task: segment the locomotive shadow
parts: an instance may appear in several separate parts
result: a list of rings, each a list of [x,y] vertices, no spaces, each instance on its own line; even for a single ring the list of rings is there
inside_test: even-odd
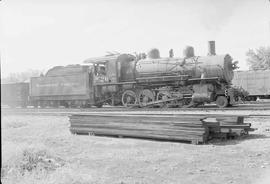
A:
[[[232,145],[236,145],[242,143],[242,142],[251,140],[256,139],[269,139],[270,137],[270,136],[267,136],[263,134],[251,134],[247,135],[244,135],[239,137],[228,139],[214,139],[209,141],[208,144],[211,145],[221,146]]]

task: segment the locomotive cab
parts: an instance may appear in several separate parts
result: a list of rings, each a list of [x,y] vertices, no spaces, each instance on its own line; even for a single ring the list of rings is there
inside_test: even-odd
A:
[[[118,93],[121,87],[118,82],[121,82],[127,78],[130,78],[130,76],[133,76],[129,69],[122,66],[126,66],[129,62],[134,60],[134,57],[130,55],[126,54],[116,54],[118,55],[113,55],[95,58],[91,58],[84,61],[84,63],[87,63],[93,65],[93,85],[95,100],[96,104],[100,104],[97,106],[102,106],[100,105],[106,102],[108,102],[114,104],[117,98]]]

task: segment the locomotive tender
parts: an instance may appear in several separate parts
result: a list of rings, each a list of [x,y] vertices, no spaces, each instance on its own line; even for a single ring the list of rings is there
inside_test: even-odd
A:
[[[86,105],[91,102],[89,100],[93,99],[92,94],[92,86],[90,87],[90,83],[89,66],[73,65],[69,65],[64,67],[62,66],[57,66],[51,69],[47,72],[45,76],[37,77],[32,77],[30,81],[30,97],[31,101],[34,106],[39,106],[43,107],[47,106],[51,106],[55,107],[60,106],[67,106],[65,107],[74,106],[80,106],[82,107]]]
[[[62,105],[68,107],[88,107],[93,105],[99,107],[106,103],[113,105],[136,106],[140,107],[153,106],[191,107],[206,103],[215,102],[219,107],[223,108],[235,103],[234,92],[231,87],[231,83],[235,66],[230,55],[215,55],[215,42],[209,41],[209,52],[208,56],[195,56],[193,48],[189,47],[185,50],[183,58],[172,58],[174,57],[160,58],[158,49],[152,49],[146,58],[139,58],[129,54],[118,54],[102,57],[88,59],[84,61],[85,65],[69,65],[64,67],[58,66],[51,69],[47,72],[45,76],[31,78],[30,85],[30,102],[36,106],[57,106]]]

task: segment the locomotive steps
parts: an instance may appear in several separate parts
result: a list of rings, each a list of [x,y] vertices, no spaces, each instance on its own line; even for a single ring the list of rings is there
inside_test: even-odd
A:
[[[104,136],[108,136],[127,137],[149,139],[172,141],[187,141],[196,144],[201,143],[205,143],[211,139],[216,137],[221,138],[225,138],[238,136],[246,134],[250,131],[253,131],[250,124],[244,123],[245,116],[221,115],[200,115],[166,114],[159,114],[155,113],[151,114],[139,114],[109,113],[93,113],[89,114],[74,114],[70,116],[70,131],[74,134],[80,134]]]

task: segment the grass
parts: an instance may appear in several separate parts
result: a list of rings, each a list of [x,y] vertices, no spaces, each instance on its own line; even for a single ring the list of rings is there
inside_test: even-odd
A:
[[[5,125],[4,128],[19,128],[24,127],[28,125],[26,122],[15,121],[11,121],[11,122],[4,124]]]
[[[8,116],[10,117],[2,116],[2,158],[1,179],[2,183],[11,184],[34,184],[38,183],[45,184],[80,184],[93,183],[93,179],[88,169],[80,168],[80,165],[72,162],[72,155],[67,154],[66,152],[73,144],[68,141],[73,137],[68,130],[68,123],[65,118],[26,116]]]
[[[9,152],[8,157],[6,153],[4,158],[3,156],[2,168],[1,173],[1,178],[5,181],[9,181],[18,183],[24,178],[32,177],[37,179],[46,175],[65,165],[65,161],[60,158],[56,156],[49,150],[43,146],[37,145],[27,145],[23,144],[19,146],[17,144],[16,146],[11,144],[12,145],[5,146],[5,152]]]
[[[214,144],[204,145],[192,145],[188,144],[140,140],[134,139],[121,139],[101,137],[85,136],[80,136],[72,135],[69,131],[68,117],[48,116],[18,115],[10,115],[8,116],[2,116],[2,162],[1,179],[2,183],[11,184],[34,184],[38,183],[43,184],[71,184],[106,183],[110,184],[149,183],[227,183],[229,177],[235,183],[249,183],[254,182],[270,168],[266,163],[270,163],[269,145],[269,132],[264,131],[269,125],[269,120],[258,119],[252,123],[254,127],[260,128],[255,134],[264,134],[266,138],[247,139],[246,141],[240,141],[235,144],[229,144],[225,146],[219,146]],[[221,175],[216,172],[223,172]],[[249,167],[251,162],[253,167]],[[216,171],[218,167],[220,171]],[[265,168],[261,167],[263,164]]]
[[[66,161],[57,156],[53,151],[44,146],[38,145],[24,145],[14,147],[14,145],[5,146],[5,152],[13,153],[4,159],[2,163],[1,178],[2,182],[9,184],[13,183],[34,184],[38,183],[55,184],[85,184],[91,182],[92,178],[90,174],[85,171],[79,170],[75,168]],[[14,151],[10,151],[11,148]]]

